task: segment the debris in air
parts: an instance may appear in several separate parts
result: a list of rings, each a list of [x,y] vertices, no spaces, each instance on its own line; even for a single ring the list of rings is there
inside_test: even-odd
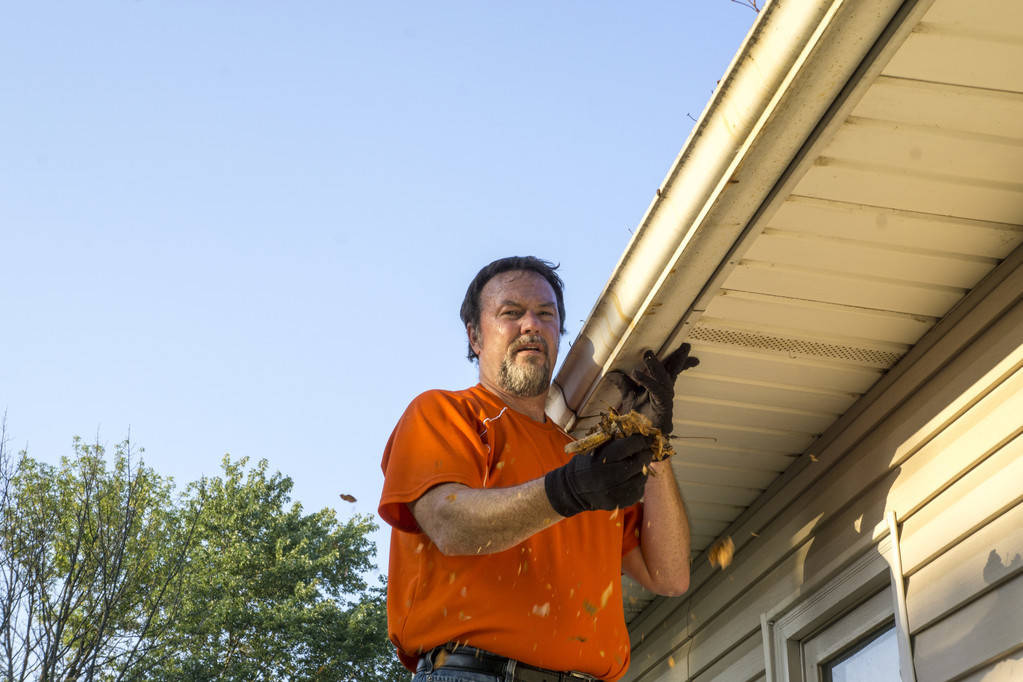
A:
[[[340,499],[347,502],[354,503],[358,500],[352,495],[343,493],[339,495]]]
[[[735,548],[733,540],[730,536],[726,536],[714,543],[708,551],[708,557],[712,566],[719,567],[723,570],[732,562]]]
[[[601,600],[600,605],[602,609],[606,604],[613,593],[614,580],[608,584],[608,585],[601,595]]]

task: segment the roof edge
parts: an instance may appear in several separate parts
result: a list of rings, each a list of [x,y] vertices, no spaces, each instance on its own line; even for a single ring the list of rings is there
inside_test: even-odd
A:
[[[744,231],[752,217],[900,6],[902,0],[820,0],[800,3],[769,3],[761,12],[646,211],[640,225],[615,268],[558,373],[547,407],[551,418],[570,431],[604,375],[618,365],[631,365],[641,349],[634,332],[666,283],[671,282],[675,298],[671,306],[681,320]],[[660,349],[677,326],[653,336],[644,334],[642,347]],[[728,219],[722,220],[722,206],[728,207]],[[731,189],[743,178],[742,191]]]

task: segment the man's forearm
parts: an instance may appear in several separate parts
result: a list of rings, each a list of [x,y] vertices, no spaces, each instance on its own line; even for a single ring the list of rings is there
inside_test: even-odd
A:
[[[420,526],[444,555],[459,555],[492,554],[513,547],[532,535],[563,519],[551,506],[545,491],[544,479],[540,478],[517,486],[506,488],[477,489],[454,483],[443,484],[432,489],[411,505],[412,512]]]
[[[690,526],[685,507],[669,462],[665,461],[650,463],[652,474],[648,479],[645,489],[643,505],[644,519],[640,537],[642,555],[651,579],[658,587],[658,592],[664,594],[681,594],[688,589],[690,573]]]

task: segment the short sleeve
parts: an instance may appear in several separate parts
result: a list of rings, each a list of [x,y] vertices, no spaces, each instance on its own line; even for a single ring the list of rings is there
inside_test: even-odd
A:
[[[643,515],[643,511],[642,504],[637,504],[625,509],[623,517],[623,530],[622,553],[623,557],[638,546],[639,547]]]
[[[481,435],[481,422],[469,405],[449,393],[430,390],[414,399],[397,424],[386,446],[382,461],[384,484],[378,511],[381,517],[394,528],[408,532],[420,532],[419,528],[407,505],[440,483],[459,483],[472,487],[482,487],[487,463],[487,447]]]

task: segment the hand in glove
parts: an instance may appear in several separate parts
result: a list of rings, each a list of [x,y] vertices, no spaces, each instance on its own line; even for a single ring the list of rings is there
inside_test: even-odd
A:
[[[644,352],[642,365],[628,375],[616,371],[608,374],[608,379],[622,392],[622,400],[619,411],[624,413],[644,405],[644,393],[649,396],[649,416],[653,424],[666,436],[672,431],[673,413],[674,383],[680,373],[699,364],[698,358],[689,355],[691,348],[688,343],[684,343],[663,361],[658,360],[653,351],[648,350]]]
[[[545,491],[553,509],[566,518],[584,511],[599,509],[608,510],[626,507],[638,502],[642,497],[647,475],[645,470],[652,457],[650,438],[637,434],[625,438],[613,440],[588,453],[577,454],[565,465],[546,474],[545,479]]]

